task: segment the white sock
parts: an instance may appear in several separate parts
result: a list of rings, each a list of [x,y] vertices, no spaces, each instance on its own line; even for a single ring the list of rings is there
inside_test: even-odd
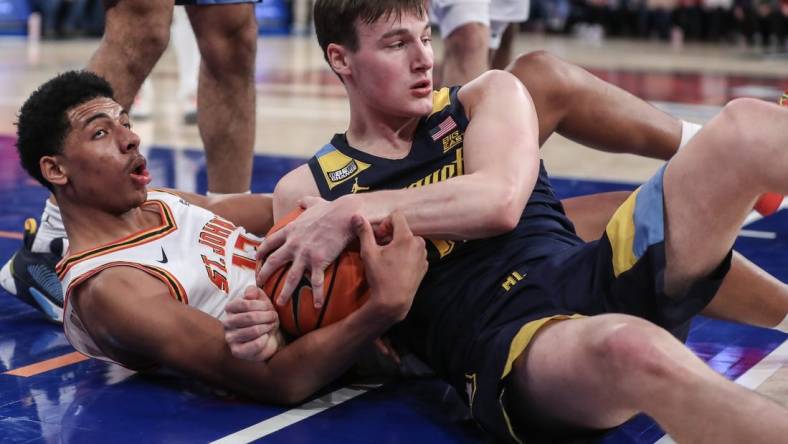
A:
[[[689,122],[682,120],[682,135],[679,147],[678,148],[679,150],[683,148],[695,135],[702,127],[701,125]]]
[[[777,330],[786,333],[788,333],[788,316],[786,316],[778,325],[773,328]]]
[[[51,241],[57,238],[63,238],[67,237],[60,211],[58,206],[47,200],[41,216],[41,222],[34,240],[32,247],[32,252],[50,252],[50,245]]]

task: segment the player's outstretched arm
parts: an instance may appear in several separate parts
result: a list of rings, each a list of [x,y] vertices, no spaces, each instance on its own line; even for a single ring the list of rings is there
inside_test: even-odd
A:
[[[298,403],[338,376],[350,366],[359,353],[396,322],[405,317],[426,268],[423,241],[403,231],[399,241],[384,247],[371,246],[363,247],[366,256],[376,267],[368,269],[374,280],[374,290],[369,302],[340,322],[315,331],[293,342],[265,362],[252,362],[236,358],[225,341],[225,332],[220,321],[172,299],[162,282],[140,271],[127,266],[107,269],[85,283],[73,297],[72,301],[91,335],[111,358],[136,368],[154,364],[170,368],[265,402],[289,404]],[[357,224],[361,233],[371,227]]]
[[[242,226],[249,232],[259,235],[265,234],[273,225],[273,200],[271,194],[232,194],[207,196],[176,190],[166,190],[178,195],[188,202],[211,211],[238,226]]]

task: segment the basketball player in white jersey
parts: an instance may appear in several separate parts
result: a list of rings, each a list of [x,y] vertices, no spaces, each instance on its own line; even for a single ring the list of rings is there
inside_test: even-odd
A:
[[[127,113],[112,98],[110,84],[90,72],[67,72],[46,83],[27,100],[20,114],[18,128],[20,157],[28,172],[51,190],[58,199],[71,246],[58,268],[66,292],[64,326],[69,342],[82,353],[136,369],[167,367],[263,401],[278,403],[297,403],[345,371],[363,349],[406,314],[426,267],[424,241],[411,235],[401,215],[392,216],[393,242],[378,247],[369,223],[360,218],[354,220],[371,289],[371,301],[342,321],[299,338],[270,358],[283,344],[277,329],[276,315],[261,290],[254,285],[254,251],[260,239],[249,232],[261,234],[271,227],[271,199],[261,195],[237,195],[213,198],[148,190],[149,177],[144,157],[138,152],[139,138],[131,131]],[[258,320],[266,325],[256,333],[266,335],[256,344],[262,346],[261,363],[235,358],[228,347],[221,321],[227,302],[241,298],[266,309]]]

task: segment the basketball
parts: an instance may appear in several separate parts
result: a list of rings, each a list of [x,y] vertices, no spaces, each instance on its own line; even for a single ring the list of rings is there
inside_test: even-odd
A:
[[[324,304],[319,310],[314,308],[313,297],[308,274],[303,275],[291,298],[284,306],[274,304],[279,316],[281,328],[291,336],[297,337],[316,329],[340,321],[365,303],[369,296],[369,288],[364,277],[364,267],[358,250],[351,248],[343,252],[325,271],[324,289],[325,293]],[[273,273],[263,286],[264,291],[274,302],[281,291],[290,265],[286,265]],[[297,209],[279,220],[269,232],[269,235],[277,231],[298,217],[304,210]]]

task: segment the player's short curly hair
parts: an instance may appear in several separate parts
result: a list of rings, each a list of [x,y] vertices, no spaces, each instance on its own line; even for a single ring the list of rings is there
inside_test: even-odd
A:
[[[99,97],[113,98],[114,94],[112,87],[105,79],[89,71],[69,71],[58,75],[45,83],[32,93],[23,105],[18,116],[17,129],[17,147],[22,165],[30,175],[53,192],[55,187],[42,176],[39,162],[42,157],[62,153],[63,143],[70,127],[66,112],[76,106]]]
[[[427,15],[424,0],[316,0],[314,7],[314,19],[317,38],[326,60],[328,61],[326,49],[331,42],[344,46],[353,52],[358,49],[358,37],[355,25],[359,22],[370,24],[375,22],[382,17],[387,18],[391,15],[398,17],[405,13],[414,13],[421,18]]]

